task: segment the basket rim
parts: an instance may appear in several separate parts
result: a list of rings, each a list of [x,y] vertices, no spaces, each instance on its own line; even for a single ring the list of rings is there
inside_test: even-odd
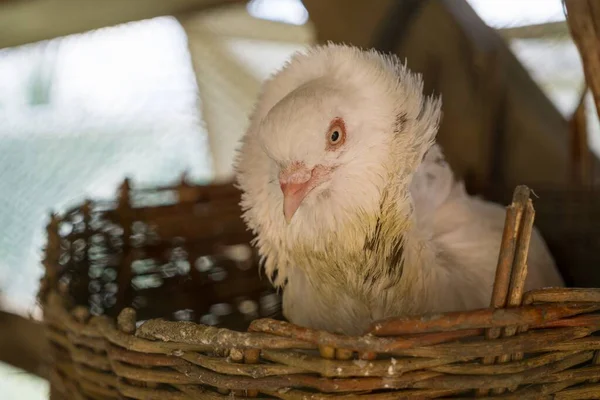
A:
[[[437,347],[434,351],[449,351],[448,344],[458,340],[482,335],[484,330],[492,328],[507,328],[522,325],[535,329],[556,329],[564,331],[567,336],[583,337],[600,328],[600,314],[585,315],[600,310],[600,288],[547,288],[528,292],[530,304],[509,308],[488,308],[459,312],[434,313],[385,319],[374,323],[370,331],[361,336],[348,336],[299,326],[289,322],[265,318],[253,320],[247,333],[188,321],[170,321],[160,318],[149,319],[142,322],[132,335],[125,334],[120,327],[124,325],[135,326],[136,311],[129,307],[122,310],[116,319],[105,316],[90,316],[89,309],[80,305],[69,310],[68,301],[55,290],[51,290],[42,306],[45,323],[51,326],[62,325],[70,331],[94,339],[106,339],[113,344],[136,351],[168,355],[174,351],[204,351],[222,348],[257,349],[315,349],[322,345],[362,352],[369,351],[380,353],[411,353],[415,356],[428,356],[429,347]],[[522,335],[498,340],[518,342],[525,335],[536,336],[536,332],[529,332]],[[476,353],[482,349],[467,342],[464,346],[471,346]],[[495,341],[484,342],[480,347],[501,342]],[[76,317],[82,314],[87,316],[83,319]]]

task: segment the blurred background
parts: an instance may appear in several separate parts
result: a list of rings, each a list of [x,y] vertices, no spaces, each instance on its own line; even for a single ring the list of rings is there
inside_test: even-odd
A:
[[[574,185],[587,188],[597,183],[600,128],[592,97],[585,86],[580,56],[571,38],[561,0],[248,0],[0,0],[0,311],[0,388],[5,399],[47,399],[48,387],[38,364],[43,345],[37,322],[40,313],[35,298],[42,269],[40,261],[48,215],[88,198],[111,198],[124,178],[131,177],[137,187],[171,184],[184,173],[196,184],[230,179],[233,154],[262,81],[285,62],[291,54],[313,44],[331,40],[397,53],[414,70],[424,74],[427,92],[444,95],[444,120],[438,137],[451,164],[471,192],[501,198],[495,188],[524,183],[536,187]]]

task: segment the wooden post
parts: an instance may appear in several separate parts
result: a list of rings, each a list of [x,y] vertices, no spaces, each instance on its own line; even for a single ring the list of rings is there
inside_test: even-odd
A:
[[[118,221],[122,225],[123,231],[122,243],[123,243],[121,259],[118,269],[117,278],[118,291],[117,296],[116,309],[120,310],[127,306],[127,302],[130,296],[132,275],[131,265],[133,260],[131,258],[131,249],[130,238],[131,240],[133,218],[130,200],[131,189],[129,180],[126,178],[120,188],[119,191],[117,212],[119,216]]]
[[[50,220],[46,227],[47,237],[47,241],[44,253],[44,258],[42,262],[45,269],[45,274],[41,281],[41,285],[38,297],[41,302],[45,302],[45,298],[48,292],[57,288],[60,265],[57,263],[60,256],[60,237],[58,231],[61,220],[55,212],[50,215]]]
[[[574,182],[579,185],[589,186],[592,182],[592,166],[588,143],[587,115],[585,105],[585,99],[588,91],[587,84],[583,89],[577,106],[569,121],[569,135],[571,155],[571,176]]]
[[[89,275],[90,263],[89,253],[90,243],[90,238],[92,235],[90,224],[91,218],[91,209],[92,205],[90,200],[86,200],[80,209],[82,215],[84,227],[82,232],[84,240],[83,239],[84,246],[82,250],[83,254],[83,259],[78,264],[78,270],[82,270],[80,277],[82,281],[80,287],[87,300],[89,294],[89,287],[90,279]]]
[[[592,91],[598,115],[600,116],[600,2],[593,0],[562,0],[567,10],[567,19],[570,31],[574,41],[579,51],[583,64],[585,77],[587,84]]]

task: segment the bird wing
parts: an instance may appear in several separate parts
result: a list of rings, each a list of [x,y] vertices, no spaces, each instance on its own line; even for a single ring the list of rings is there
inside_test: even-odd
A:
[[[422,162],[413,175],[410,190],[413,201],[417,234],[423,239],[431,243],[436,255],[436,268],[441,268],[443,272],[435,272],[438,278],[452,283],[464,306],[469,308],[488,307],[490,299],[489,295],[493,284],[505,218],[505,208],[501,206],[467,194],[463,183],[455,180],[453,172],[444,157],[441,148],[436,144],[426,153]],[[535,228],[531,240],[528,261],[528,273],[525,290],[549,286],[563,286],[563,282],[544,240]]]

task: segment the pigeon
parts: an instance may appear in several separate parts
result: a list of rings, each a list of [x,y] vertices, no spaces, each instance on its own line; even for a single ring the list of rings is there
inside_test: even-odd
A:
[[[264,83],[234,161],[235,184],[241,191],[242,218],[255,237],[253,243],[260,253],[262,267],[274,286],[283,291],[282,305],[284,317],[295,325],[347,335],[361,335],[374,322],[385,318],[476,309],[489,307],[505,218],[505,207],[467,194],[462,182],[458,181],[435,140],[441,116],[441,97],[424,95],[422,76],[412,72],[395,56],[350,46],[329,43],[298,52]],[[529,250],[526,289],[563,286],[563,281],[545,243],[535,228]]]

